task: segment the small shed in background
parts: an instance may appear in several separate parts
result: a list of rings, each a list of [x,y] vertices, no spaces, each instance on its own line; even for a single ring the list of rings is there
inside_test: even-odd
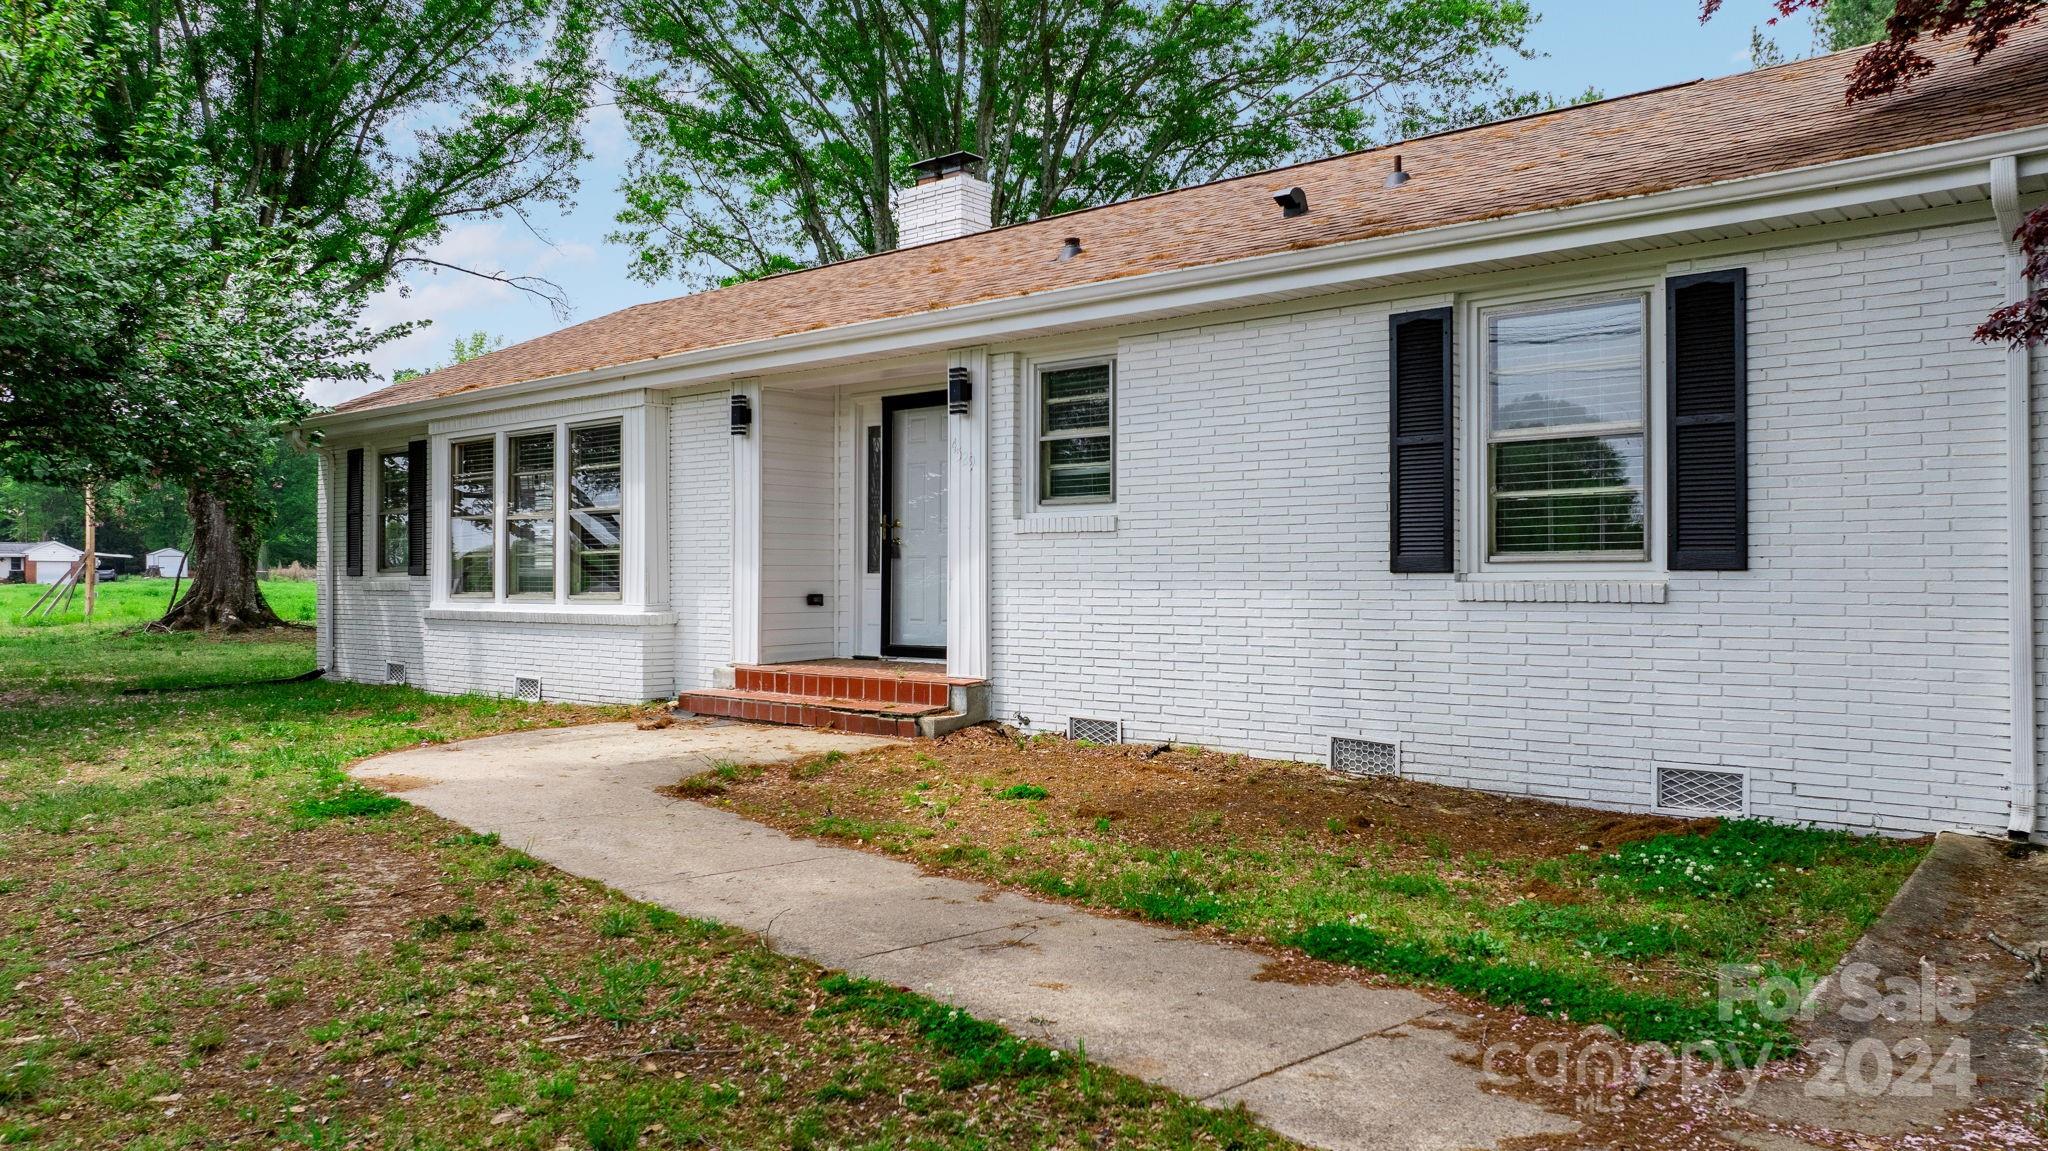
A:
[[[155,575],[165,578],[188,577],[185,554],[179,549],[167,547],[154,550],[148,553],[145,559],[145,575]]]

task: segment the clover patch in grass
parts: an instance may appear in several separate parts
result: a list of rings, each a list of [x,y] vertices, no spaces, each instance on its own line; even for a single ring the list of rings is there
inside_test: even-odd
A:
[[[1012,784],[996,793],[996,798],[1006,800],[1041,800],[1047,798],[1049,793],[1045,787],[1029,783]]]

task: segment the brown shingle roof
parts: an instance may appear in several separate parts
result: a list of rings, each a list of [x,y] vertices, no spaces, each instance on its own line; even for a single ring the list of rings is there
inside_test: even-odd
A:
[[[1941,68],[1906,93],[1849,106],[1844,102],[1845,76],[1858,54],[1842,53],[1462,130],[753,282],[623,309],[339,404],[341,413],[366,410],[697,350],[1161,271],[1717,182],[2048,123],[2048,28],[2036,25],[1975,66],[1956,43],[1936,52]],[[1273,189],[1294,183],[1306,190],[1310,212],[1286,220],[1269,198]],[[1396,191],[1383,186],[1396,149],[1414,178]],[[1069,262],[1054,261],[1064,236],[1080,236],[1085,252]]]

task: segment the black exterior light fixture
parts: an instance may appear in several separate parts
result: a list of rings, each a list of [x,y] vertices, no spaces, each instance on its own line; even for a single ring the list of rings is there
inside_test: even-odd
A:
[[[1306,214],[1308,210],[1307,197],[1304,188],[1296,186],[1273,192],[1273,200],[1282,208],[1284,218],[1293,218]]]
[[[730,398],[730,433],[735,436],[745,436],[749,434],[753,421],[753,411],[750,400],[745,394],[735,393]]]
[[[970,373],[967,368],[956,366],[948,369],[947,382],[947,400],[949,413],[956,415],[964,415],[968,413],[972,397],[972,386]]]
[[[1067,237],[1064,241],[1060,253],[1056,258],[1056,262],[1067,262],[1077,257],[1082,251],[1081,240],[1077,237]]]
[[[1404,171],[1402,157],[1396,153],[1393,158],[1393,171],[1386,177],[1385,184],[1387,188],[1396,188],[1409,181],[1410,176]]]

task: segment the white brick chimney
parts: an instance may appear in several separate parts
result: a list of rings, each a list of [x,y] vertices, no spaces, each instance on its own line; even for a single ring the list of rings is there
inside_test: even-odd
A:
[[[898,191],[895,204],[899,248],[906,248],[959,237],[988,229],[991,225],[992,203],[991,186],[979,175],[983,157],[964,151],[920,161],[911,166],[917,177],[915,186]]]

